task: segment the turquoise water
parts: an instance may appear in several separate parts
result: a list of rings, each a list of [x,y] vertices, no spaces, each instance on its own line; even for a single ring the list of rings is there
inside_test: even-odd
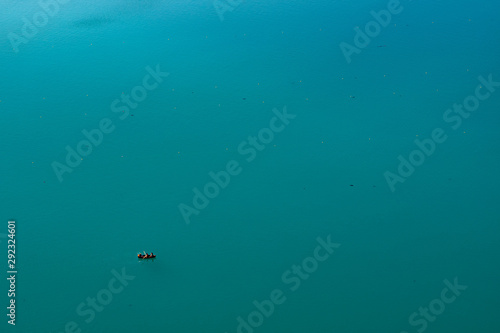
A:
[[[354,46],[355,26],[363,30],[377,12],[388,7],[388,1],[263,1],[227,2],[197,1],[68,1],[30,37],[17,44],[9,42],[10,32],[22,37],[23,17],[32,22],[42,10],[37,1],[4,1],[0,16],[1,122],[1,187],[2,309],[1,332],[66,332],[107,332],[487,332],[497,332],[500,326],[498,277],[500,215],[498,211],[500,89],[480,83],[478,76],[500,82],[498,4],[494,2],[404,1],[380,31],[371,32],[370,43],[346,60],[339,45],[343,42]],[[417,148],[415,138],[427,142],[439,127],[447,139],[435,147],[425,160],[391,189],[385,177],[387,171],[398,176],[399,155],[407,160]],[[16,219],[16,326],[7,323],[7,222]],[[84,156],[58,178],[54,163],[66,164],[67,146],[74,150],[85,137],[81,130],[97,130],[103,120],[109,132],[93,137],[100,145],[81,144]],[[477,85],[485,100],[455,129],[458,120],[442,119],[447,110],[475,93]],[[232,163],[228,184],[193,207],[194,188],[201,190],[213,180],[208,173],[224,170]],[[147,96],[125,112],[122,96],[146,91]],[[155,261],[139,261],[135,256],[144,250],[159,255]],[[468,287],[453,294],[444,280],[455,282]],[[337,244],[331,253],[319,245],[317,238]],[[251,149],[249,135],[265,140]],[[180,213],[180,204],[191,207],[187,219]],[[150,72],[158,68],[164,74],[155,81]],[[434,314],[418,314],[420,308],[430,307]],[[290,115],[284,122],[275,117],[285,111]],[[101,299],[93,310],[87,299]],[[130,276],[121,284],[115,274]],[[146,83],[154,89],[140,89],[147,75]],[[306,265],[297,274],[292,265]]]

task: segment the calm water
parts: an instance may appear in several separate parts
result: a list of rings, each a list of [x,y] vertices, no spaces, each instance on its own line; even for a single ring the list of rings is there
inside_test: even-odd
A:
[[[0,17],[1,217],[2,332],[66,332],[121,332],[424,332],[498,332],[500,301],[498,258],[500,254],[498,196],[500,158],[499,131],[500,86],[478,81],[479,75],[500,82],[499,5],[494,1],[403,1],[370,32],[348,61],[340,48],[342,42],[355,46],[355,27],[362,29],[375,18],[369,13],[387,8],[388,1],[262,1],[230,2],[194,1],[71,1],[46,9],[55,13],[44,21],[38,1],[3,1]],[[7,323],[7,223],[8,219],[16,219],[16,327]],[[226,170],[228,162],[233,173],[224,189],[208,188],[210,198],[193,205],[194,188],[202,190],[212,179],[209,173]],[[482,98],[476,111],[450,114],[443,120],[448,108],[475,94],[477,85]],[[384,175],[388,171],[398,178],[399,155],[408,160],[411,153],[417,166],[391,188]],[[72,173],[66,171],[66,146],[88,155],[70,159]],[[95,146],[81,133],[101,126],[110,132],[94,136]],[[159,255],[155,261],[138,262],[136,254],[145,250]],[[330,255],[316,239],[328,239],[336,246]],[[427,143],[428,156],[416,151],[415,138]],[[436,129],[445,142],[429,144],[429,140]],[[455,282],[462,286],[453,293],[444,281]],[[37,32],[23,20],[39,19]],[[124,273],[130,277],[121,284],[114,276]],[[179,210],[180,203],[189,216],[189,225]],[[285,108],[290,118],[276,121]],[[141,101],[128,100],[120,100],[133,93]],[[155,80],[150,71],[164,72]],[[249,136],[258,137],[252,149]],[[418,313],[430,305],[431,313]],[[277,304],[269,307],[272,294]]]

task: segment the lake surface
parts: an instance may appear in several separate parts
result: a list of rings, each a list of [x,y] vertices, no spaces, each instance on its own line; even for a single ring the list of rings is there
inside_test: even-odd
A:
[[[499,332],[499,243],[500,94],[498,2],[432,1],[206,1],[80,1],[42,2],[5,0],[0,15],[0,115],[1,139],[0,192],[2,267],[2,332],[297,332]],[[7,220],[16,220],[16,326],[8,324],[7,241]],[[156,260],[137,260],[137,252],[155,252]]]

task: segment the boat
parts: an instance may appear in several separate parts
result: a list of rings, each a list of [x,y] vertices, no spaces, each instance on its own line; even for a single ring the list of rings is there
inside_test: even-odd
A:
[[[147,254],[147,255],[138,254],[138,259],[152,259],[156,258],[156,255],[151,255]]]

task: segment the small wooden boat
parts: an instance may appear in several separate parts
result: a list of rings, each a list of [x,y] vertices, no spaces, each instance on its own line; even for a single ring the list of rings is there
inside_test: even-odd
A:
[[[138,259],[151,259],[156,258],[156,255],[152,255],[146,254],[148,255],[138,254]]]

